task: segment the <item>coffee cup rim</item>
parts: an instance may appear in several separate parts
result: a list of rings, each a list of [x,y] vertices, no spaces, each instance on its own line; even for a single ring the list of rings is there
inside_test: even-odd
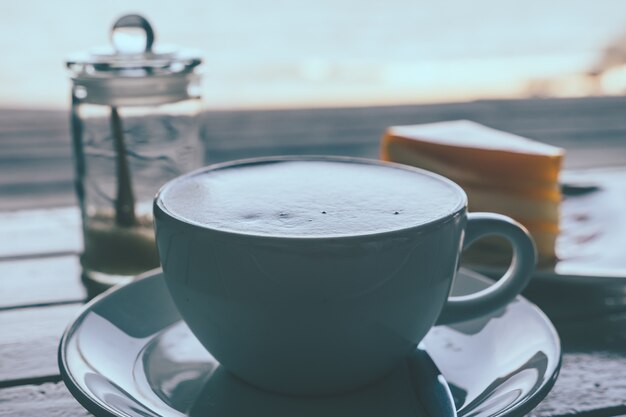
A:
[[[313,241],[318,242],[370,238],[385,238],[405,232],[413,234],[417,232],[424,232],[449,222],[466,213],[468,201],[465,191],[453,181],[441,175],[419,168],[392,162],[366,158],[328,155],[278,155],[272,156],[258,157],[234,160],[212,164],[189,172],[167,182],[158,190],[153,202],[153,206],[155,222],[160,221],[167,221],[200,232],[216,234],[223,238],[242,239],[259,239],[267,242],[268,240],[294,242]],[[383,166],[418,173],[445,183],[452,188],[456,190],[460,197],[458,205],[444,215],[422,223],[407,227],[382,231],[359,233],[315,236],[299,235],[275,235],[244,232],[214,227],[187,219],[173,212],[166,207],[161,195],[174,183],[203,173],[242,166],[247,166],[275,162],[287,162],[289,161],[310,161],[351,163]]]

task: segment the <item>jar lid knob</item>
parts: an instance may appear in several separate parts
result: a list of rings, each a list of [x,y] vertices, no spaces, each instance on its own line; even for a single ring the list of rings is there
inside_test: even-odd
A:
[[[117,54],[128,54],[132,55],[152,52],[152,46],[154,42],[155,36],[152,26],[146,18],[137,14],[129,14],[121,17],[113,24],[110,35],[113,46]]]

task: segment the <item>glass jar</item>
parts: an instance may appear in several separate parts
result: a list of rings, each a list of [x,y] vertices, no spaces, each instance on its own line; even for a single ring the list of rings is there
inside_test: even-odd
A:
[[[76,191],[81,212],[84,246],[82,255],[83,279],[91,296],[113,285],[130,281],[136,275],[159,266],[152,223],[152,201],[160,186],[170,179],[201,166],[204,162],[202,145],[199,135],[199,114],[202,108],[198,70],[201,60],[197,55],[169,48],[153,49],[154,33],[148,21],[140,15],[126,15],[114,23],[111,33],[113,47],[73,56],[66,62],[72,78],[71,126],[75,164]]]

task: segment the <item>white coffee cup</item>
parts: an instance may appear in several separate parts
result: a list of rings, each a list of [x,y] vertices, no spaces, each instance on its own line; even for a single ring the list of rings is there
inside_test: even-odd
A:
[[[230,162],[207,167],[171,181],[163,187],[155,199],[154,208],[157,243],[167,285],[181,315],[197,338],[226,369],[246,381],[265,389],[294,394],[318,395],[355,389],[385,375],[414,349],[432,326],[476,317],[503,306],[514,298],[530,279],[535,263],[535,247],[526,230],[512,219],[493,213],[467,213],[467,199],[462,189],[448,179],[429,172],[396,164],[355,158],[331,157],[275,157]],[[416,188],[427,181],[444,190],[449,201],[440,202],[441,212],[434,206],[427,221],[395,225],[387,230],[358,230],[358,221],[339,234],[315,233],[290,235],[280,229],[272,234],[272,223],[264,224],[262,231],[247,230],[245,221],[228,220],[217,223],[197,220],[206,214],[204,204],[213,204],[211,182],[206,188],[198,187],[206,177],[221,175],[221,186],[228,187],[229,175],[235,174],[245,178],[248,168],[281,169],[281,176],[273,176],[268,188],[287,186],[299,175],[287,175],[293,167],[305,167],[320,163],[331,170],[377,169],[382,182],[372,185],[372,193],[379,186],[384,187],[384,177],[393,170],[409,183],[414,177]],[[507,239],[513,247],[513,260],[508,270],[496,284],[479,293],[461,297],[448,297],[462,249],[484,235],[498,235]],[[250,173],[250,193],[260,197],[264,191],[261,180]],[[278,197],[287,202],[301,190],[306,193],[308,180],[301,187]],[[257,201],[241,196],[241,200],[253,211]],[[359,196],[368,194],[361,186]],[[349,186],[352,178],[341,179]],[[227,200],[225,210],[233,209]],[[349,187],[341,192],[350,195]]]

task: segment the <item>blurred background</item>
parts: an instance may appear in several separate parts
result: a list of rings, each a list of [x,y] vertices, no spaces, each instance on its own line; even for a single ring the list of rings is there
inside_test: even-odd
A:
[[[175,2],[133,1],[24,0],[4,4],[0,16],[0,46],[3,56],[0,68],[0,107],[23,108],[68,108],[70,87],[63,63],[68,54],[108,43],[108,29],[120,14],[135,12],[147,15],[157,32],[157,43],[170,43],[201,50],[206,60],[203,93],[206,108],[222,109],[356,106],[463,101],[486,98],[569,97],[601,95],[620,95],[626,92],[626,3],[622,0],[524,0],[424,1],[388,0],[384,2],[364,2],[360,0],[319,0],[311,2],[238,0],[218,1],[180,0]]]
[[[387,126],[467,119],[567,149],[566,169],[626,165],[626,4],[625,0],[475,0],[471,2],[452,0],[365,2],[361,0],[318,0],[313,2],[240,0],[155,2],[151,0],[24,0],[4,3],[0,15],[0,210],[75,205],[70,120],[70,75],[64,66],[68,55],[110,44],[109,28],[122,14],[143,13],[156,29],[156,46],[174,45],[197,50],[204,57],[201,112],[200,119],[203,164],[278,153],[289,154],[320,153],[378,158],[380,136]]]

